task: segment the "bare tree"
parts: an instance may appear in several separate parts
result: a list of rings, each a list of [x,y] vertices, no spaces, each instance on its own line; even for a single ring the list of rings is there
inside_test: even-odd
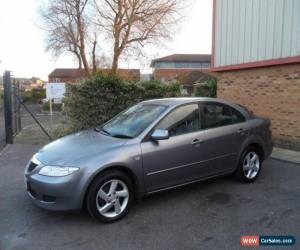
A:
[[[87,74],[91,73],[88,61],[87,44],[91,45],[92,63],[93,71],[96,71],[96,66],[95,61],[96,56],[97,38],[96,33],[92,40],[89,36],[89,29],[90,23],[88,14],[86,13],[87,5],[89,0],[51,0],[45,8],[41,10],[41,16],[44,23],[43,28],[47,34],[47,50],[52,52],[55,57],[57,57],[64,52],[70,52],[77,57],[79,69],[83,66]]]
[[[151,43],[163,39],[170,38],[171,30],[172,26],[177,23],[179,16],[180,3],[184,1],[176,0],[95,0],[96,8],[99,15],[99,19],[97,23],[113,40],[113,52],[112,73],[116,74],[120,57],[123,52],[130,49],[137,50],[142,47],[147,43]]]

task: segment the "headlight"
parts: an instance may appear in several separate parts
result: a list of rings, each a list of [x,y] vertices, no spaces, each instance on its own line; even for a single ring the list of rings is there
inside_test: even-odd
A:
[[[41,168],[39,172],[40,175],[55,177],[60,177],[69,175],[79,170],[79,168],[71,167],[66,167],[50,166],[46,166],[42,168]]]

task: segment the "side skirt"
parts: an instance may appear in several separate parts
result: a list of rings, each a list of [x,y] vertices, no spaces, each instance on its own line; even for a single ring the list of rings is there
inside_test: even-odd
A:
[[[175,189],[189,185],[200,182],[207,180],[212,179],[219,177],[227,176],[232,174],[232,171],[228,172],[227,170],[226,172],[222,172],[216,175],[204,177],[202,178],[187,182],[164,188],[152,191],[146,193],[145,195],[150,195],[161,192],[169,190]]]

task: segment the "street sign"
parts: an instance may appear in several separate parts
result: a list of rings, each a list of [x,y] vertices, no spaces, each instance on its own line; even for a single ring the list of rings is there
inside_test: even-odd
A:
[[[46,97],[47,101],[49,101],[50,120],[50,126],[52,129],[53,119],[53,111],[52,104],[55,103],[61,104],[65,93],[66,93],[66,88],[65,83],[46,83]]]
[[[46,96],[47,100],[53,99],[55,100],[59,99],[61,100],[63,98],[66,91],[66,88],[65,83],[46,83]]]

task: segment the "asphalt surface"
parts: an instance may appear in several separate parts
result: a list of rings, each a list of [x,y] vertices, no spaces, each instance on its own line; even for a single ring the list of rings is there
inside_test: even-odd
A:
[[[5,144],[5,128],[4,113],[3,107],[0,106],[0,151],[4,148]]]
[[[72,212],[58,213],[46,211],[36,207],[32,204],[25,191],[23,176],[24,167],[27,161],[39,147],[35,145],[26,145],[15,144],[4,149],[0,155],[0,249],[117,249],[237,249],[252,249],[239,246],[240,235],[292,235],[296,237],[296,246],[283,249],[299,249],[300,229],[300,166],[271,159],[265,162],[262,173],[255,184],[241,184],[227,177],[204,182],[181,189],[153,195],[134,205],[127,216],[122,220],[113,224],[102,224],[93,220],[84,212]]]

